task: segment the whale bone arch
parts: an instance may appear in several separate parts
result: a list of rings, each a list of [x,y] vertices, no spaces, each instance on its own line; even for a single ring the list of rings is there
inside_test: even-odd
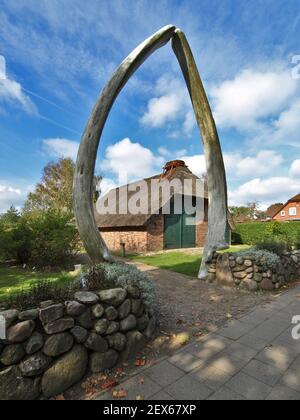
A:
[[[201,267],[199,273],[199,278],[206,278],[208,274],[208,264],[216,250],[229,248],[226,241],[227,219],[227,189],[226,176],[222,152],[216,126],[206,94],[191,50],[184,33],[173,25],[168,25],[157,32],[143,42],[122,62],[100,94],[89,119],[80,143],[75,170],[73,192],[74,211],[80,237],[91,260],[95,264],[105,261],[113,262],[113,258],[98,229],[95,218],[93,199],[93,182],[98,148],[103,130],[110,111],[118,95],[130,78],[149,56],[172,40],[172,47],[181,68],[191,99],[195,115],[203,141],[208,180],[208,195],[209,203],[208,230]]]

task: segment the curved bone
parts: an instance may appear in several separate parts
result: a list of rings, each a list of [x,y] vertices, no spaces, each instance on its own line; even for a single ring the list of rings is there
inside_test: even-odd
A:
[[[184,34],[181,30],[177,29],[172,40],[172,46],[181,67],[189,92],[193,106],[196,118],[202,137],[206,162],[208,179],[209,210],[208,223],[208,233],[204,250],[201,268],[199,274],[199,278],[206,278],[208,273],[207,264],[216,250],[229,248],[226,242],[227,216],[227,189],[226,176],[222,152],[216,126],[206,94],[191,50],[187,40]]]
[[[109,82],[103,90],[93,110],[82,138],[78,154],[74,178],[73,198],[74,202],[74,210],[77,222],[79,233],[87,252],[93,263],[112,260],[110,253],[104,241],[99,233],[95,219],[93,201],[93,179],[97,153],[101,135],[107,118],[115,100],[126,83],[133,74],[152,53],[169,42],[175,31],[175,26],[168,25],[150,37],[137,47],[121,64],[114,74]]]

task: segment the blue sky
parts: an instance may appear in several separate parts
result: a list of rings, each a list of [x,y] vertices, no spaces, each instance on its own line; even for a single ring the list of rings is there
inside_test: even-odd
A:
[[[27,194],[40,179],[43,166],[48,162],[62,156],[75,158],[79,141],[91,109],[99,93],[117,65],[144,39],[163,26],[172,23],[182,29],[190,42],[212,106],[223,148],[227,171],[230,203],[239,205],[255,200],[265,207],[273,202],[284,201],[300,191],[300,141],[300,0],[184,0],[128,1],[114,0],[18,0],[0,0],[0,212],[12,205],[21,206]],[[199,175],[205,172],[203,150],[185,85],[170,45],[167,45],[150,58],[138,71],[119,96],[105,128],[100,146],[97,172],[104,176],[103,189],[122,183],[125,171],[130,180],[158,173],[166,160],[184,158],[192,170]]]

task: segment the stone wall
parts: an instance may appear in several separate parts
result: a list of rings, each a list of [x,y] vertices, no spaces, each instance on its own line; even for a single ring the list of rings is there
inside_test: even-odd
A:
[[[279,262],[276,266],[270,268],[270,266],[263,255],[259,258],[250,252],[249,255],[242,256],[238,254],[231,253],[219,254],[215,254],[209,269],[208,281],[226,285],[240,287],[252,291],[263,290],[267,290],[271,291],[280,288],[288,283],[300,279],[300,251],[288,252],[282,255]]]
[[[147,246],[147,232],[145,228],[138,229],[138,228],[133,229],[129,228],[112,228],[110,229],[106,228],[101,230],[101,234],[104,240],[108,247],[112,251],[123,251],[120,244],[125,242],[126,252],[139,252],[146,253],[148,249]]]
[[[119,288],[102,291],[98,293],[82,291],[75,293],[74,300],[63,303],[56,303],[52,301],[42,302],[38,308],[22,312],[15,310],[4,311],[0,315],[6,319],[6,340],[0,341],[0,400],[19,400],[36,399],[40,397],[49,398],[62,393],[82,379],[87,372],[97,373],[111,368],[131,358],[145,346],[146,342],[154,334],[156,322],[151,310],[146,308],[140,296],[139,290],[133,286],[127,286],[127,289]]]

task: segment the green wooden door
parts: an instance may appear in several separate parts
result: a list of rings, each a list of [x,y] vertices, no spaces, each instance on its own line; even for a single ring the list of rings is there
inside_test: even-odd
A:
[[[171,214],[169,215],[165,215],[164,220],[165,220],[164,225],[164,248],[167,249],[176,249],[181,248],[181,215],[177,215]]]
[[[196,244],[195,223],[191,224],[190,223],[192,220],[195,221],[195,216],[191,216],[184,213],[182,216],[182,242],[181,247],[184,248],[192,248],[196,246]]]

